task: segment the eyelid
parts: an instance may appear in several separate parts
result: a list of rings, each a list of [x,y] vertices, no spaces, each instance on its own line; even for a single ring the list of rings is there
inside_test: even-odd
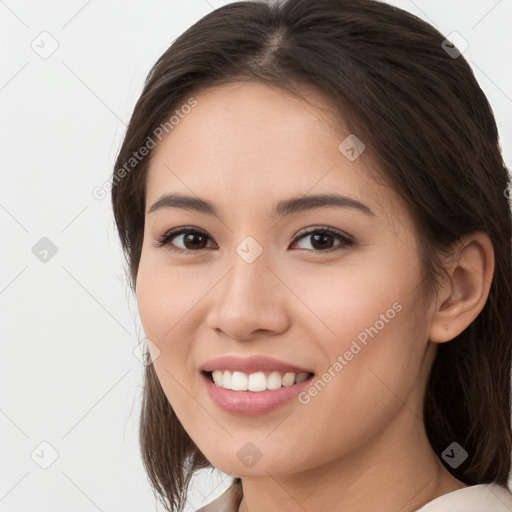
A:
[[[165,232],[161,235],[157,236],[154,246],[158,248],[168,246],[167,248],[172,251],[179,252],[191,252],[198,253],[206,249],[195,250],[176,248],[178,247],[172,247],[169,242],[171,239],[176,237],[185,233],[194,232],[206,236],[211,240],[213,239],[207,232],[199,228],[192,226],[181,226],[179,227],[173,228]]]
[[[309,235],[313,234],[317,232],[326,232],[330,234],[338,236],[348,241],[353,241],[353,237],[345,232],[338,229],[327,226],[318,225],[314,225],[302,229],[295,237],[293,241],[295,241],[305,235]]]

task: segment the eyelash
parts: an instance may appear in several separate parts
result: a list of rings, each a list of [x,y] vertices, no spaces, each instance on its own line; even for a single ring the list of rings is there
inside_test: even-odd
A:
[[[187,253],[197,253],[210,249],[204,248],[195,250],[178,248],[171,245],[170,241],[177,236],[190,233],[202,235],[206,236],[211,239],[208,234],[195,228],[184,226],[186,227],[175,228],[158,237],[154,246],[159,248],[166,246],[170,250],[174,252]],[[342,242],[335,247],[325,250],[303,249],[298,249],[316,253],[329,253],[344,249],[345,248],[354,244],[354,241],[341,232],[329,227],[322,227],[302,233],[294,239],[292,243],[296,242],[302,238],[316,234],[329,234],[338,238]]]

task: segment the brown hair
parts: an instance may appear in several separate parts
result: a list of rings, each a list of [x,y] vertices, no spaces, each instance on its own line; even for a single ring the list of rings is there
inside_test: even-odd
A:
[[[366,151],[378,162],[380,171],[404,200],[417,222],[419,247],[429,284],[434,290],[442,269],[440,256],[464,236],[481,229],[489,235],[495,250],[495,270],[488,300],[476,320],[455,339],[439,345],[426,390],[424,402],[425,425],[430,443],[438,457],[455,440],[470,454],[467,460],[456,469],[446,466],[450,474],[469,485],[494,482],[506,486],[511,464],[510,379],[512,318],[511,275],[511,214],[507,196],[509,177],[500,152],[497,129],[491,108],[463,55],[455,57],[445,51],[444,36],[428,24],[401,9],[372,0],[287,0],[271,4],[252,0],[228,4],[208,14],[179,36],[151,69],[133,113],[114,168],[119,170],[183,101],[207,87],[243,80],[254,80],[295,91],[296,84],[312,86],[339,107],[339,116],[366,145]],[[152,484],[167,510],[177,510],[184,505],[190,478],[198,468],[213,467],[186,433],[164,394],[152,365],[147,365],[140,428],[140,441],[144,464]],[[145,159],[121,179],[114,171],[112,196],[114,214],[134,291],[144,231],[145,186],[150,157]]]

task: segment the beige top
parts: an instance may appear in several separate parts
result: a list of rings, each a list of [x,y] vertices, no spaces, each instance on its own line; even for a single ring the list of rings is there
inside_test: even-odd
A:
[[[463,488],[444,495],[437,498],[425,505],[415,512],[512,512],[512,493],[505,487],[495,484],[480,484]],[[242,499],[242,493],[241,482],[239,478],[235,478],[231,486],[219,497],[197,511],[198,512],[238,512],[238,508]]]
[[[240,478],[235,478],[229,488],[216,499],[205,506],[197,510],[197,512],[237,512],[243,496]]]

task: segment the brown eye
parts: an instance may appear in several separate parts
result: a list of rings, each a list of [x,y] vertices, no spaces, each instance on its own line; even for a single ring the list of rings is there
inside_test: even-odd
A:
[[[306,232],[299,236],[296,240],[306,239],[309,237],[311,241],[310,244],[314,252],[328,252],[332,250],[340,249],[353,244],[353,241],[343,234],[334,229],[325,227],[324,228]],[[341,242],[333,246],[333,239],[337,239]],[[306,250],[310,250],[307,247]]]
[[[169,249],[179,251],[199,251],[207,248],[206,245],[209,237],[206,233],[190,228],[180,228],[168,232],[158,239],[157,243],[157,247],[168,246]],[[180,244],[184,247],[176,247],[176,244],[171,240],[178,239],[178,244]]]

